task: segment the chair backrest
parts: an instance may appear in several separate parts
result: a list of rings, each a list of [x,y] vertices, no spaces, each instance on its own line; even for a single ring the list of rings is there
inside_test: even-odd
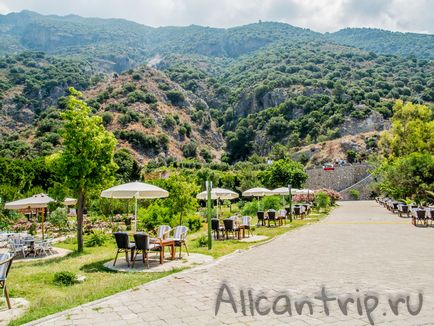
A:
[[[129,249],[129,238],[127,233],[123,232],[115,232],[114,235],[116,240],[117,246],[120,249]]]
[[[157,238],[162,239],[168,238],[167,237],[171,229],[171,227],[167,225],[160,225],[157,230]]]
[[[269,210],[268,213],[268,218],[272,220],[274,220],[276,217],[276,211],[272,210]]]
[[[137,250],[148,250],[150,249],[149,242],[149,235],[144,233],[135,233],[134,236],[135,245]]]
[[[428,210],[427,211],[427,216],[431,218],[432,219],[434,219],[434,209],[430,209]]]
[[[235,223],[234,219],[228,218],[229,219],[224,219],[223,221],[225,229],[226,230],[233,230],[234,228]]]
[[[212,230],[219,230],[220,224],[220,222],[218,218],[212,218],[211,221],[211,226]]]
[[[186,226],[176,226],[173,230],[173,239],[176,240],[185,240],[187,235],[188,229]]]
[[[424,219],[426,215],[426,211],[422,209],[418,209],[417,211],[416,209],[417,218],[420,219]]]
[[[258,220],[263,220],[264,218],[264,212],[262,211],[257,211],[257,216]]]
[[[294,212],[296,215],[300,215],[302,213],[301,208],[300,206],[294,206]]]
[[[404,213],[408,213],[409,209],[409,206],[407,205],[399,205],[398,208],[398,210]]]
[[[246,226],[250,226],[251,218],[250,216],[243,216],[242,219],[242,225]]]
[[[0,280],[6,281],[10,268],[12,264],[13,257],[14,256],[9,253],[2,253],[4,254],[0,254]]]

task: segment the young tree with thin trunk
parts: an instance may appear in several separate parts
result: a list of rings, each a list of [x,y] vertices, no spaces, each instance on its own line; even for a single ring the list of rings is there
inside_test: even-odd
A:
[[[50,157],[50,163],[59,175],[63,177],[66,186],[75,192],[78,200],[77,205],[77,240],[79,253],[83,250],[83,216],[87,193],[99,188],[111,180],[117,167],[113,159],[116,144],[116,140],[113,134],[105,129],[101,117],[94,115],[90,115],[91,110],[81,98],[82,94],[71,87],[67,105],[67,110],[61,114],[64,121],[63,126],[60,131],[63,141],[63,147],[61,151],[55,154]]]

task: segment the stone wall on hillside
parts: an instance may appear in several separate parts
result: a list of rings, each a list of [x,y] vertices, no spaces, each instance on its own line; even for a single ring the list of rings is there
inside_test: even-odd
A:
[[[352,186],[340,192],[341,195],[343,200],[352,200],[357,199],[352,196],[352,190],[356,190],[359,194],[359,198],[358,199],[362,200],[371,199],[372,189],[373,191],[372,187],[374,179],[372,175],[368,175],[368,176]]]
[[[366,164],[354,164],[352,165],[348,165],[337,167],[334,170],[326,171],[321,168],[308,169],[306,171],[308,175],[308,178],[306,186],[310,189],[314,189],[325,188],[333,189],[339,192],[355,184],[365,178],[369,175],[370,166]]]

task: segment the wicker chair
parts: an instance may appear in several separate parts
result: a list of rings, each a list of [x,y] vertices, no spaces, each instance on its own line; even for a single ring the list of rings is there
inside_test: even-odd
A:
[[[116,240],[117,246],[117,252],[113,265],[114,267],[117,260],[119,252],[125,252],[126,262],[127,262],[127,266],[130,267],[130,265],[128,255],[131,251],[131,259],[133,260],[135,248],[135,244],[131,243],[130,243],[128,234],[124,232],[115,232],[114,235]]]
[[[265,215],[264,211],[257,211],[257,215],[258,221],[257,225],[259,226],[261,222],[262,226],[265,226]]]
[[[268,222],[268,227],[270,227],[270,222],[273,221],[275,226],[277,226],[277,224],[276,211],[274,210],[270,210],[267,212],[268,220],[267,218]]]
[[[287,211],[285,210],[279,210],[278,213],[277,218],[279,222],[279,225],[283,225],[284,222],[286,225],[286,221]]]
[[[426,217],[427,213],[425,209],[416,209],[414,210],[413,211],[413,224],[416,226],[418,222],[423,222],[426,226],[427,222]]]
[[[151,246],[149,240],[149,235],[144,233],[135,233],[134,236],[135,246],[135,250],[132,261],[132,267],[133,269],[136,260],[137,254],[142,251],[142,259],[144,266],[145,264],[148,269],[149,267],[149,260],[148,253],[151,249]]]
[[[155,234],[155,237],[150,239],[150,243],[156,243],[160,244],[162,240],[167,239],[170,234],[171,230],[171,227],[167,225],[161,225],[156,229],[155,228],[151,233]]]
[[[250,235],[254,236],[253,235],[251,228],[251,219],[253,219],[249,216],[243,216],[242,219],[242,221],[239,228],[240,228],[240,230],[247,230],[248,237]],[[244,232],[246,231],[242,231]]]
[[[3,253],[5,254],[0,254],[0,288],[2,289],[7,303],[8,309],[11,309],[11,305],[7,288],[6,283],[7,279],[14,256],[12,254],[8,253]]]
[[[227,240],[228,238],[229,233],[232,233],[233,237],[234,239],[235,237],[235,233],[237,233],[238,231],[238,236],[239,238],[239,230],[240,230],[235,224],[235,219],[233,218],[228,218],[224,220],[223,219],[224,226],[224,230],[226,237]]]
[[[304,206],[300,206],[296,205],[295,207],[294,205],[294,214],[295,216],[299,216],[302,220],[304,217],[305,210]]]
[[[220,226],[220,222],[218,218],[214,218],[212,219],[211,220],[211,228],[214,235],[214,238],[218,240],[221,232],[222,235],[223,240],[224,238],[224,227]]]
[[[409,206],[407,205],[398,205],[398,213],[399,217],[403,217],[401,216],[406,215],[408,217],[409,217],[410,209],[409,211]]]

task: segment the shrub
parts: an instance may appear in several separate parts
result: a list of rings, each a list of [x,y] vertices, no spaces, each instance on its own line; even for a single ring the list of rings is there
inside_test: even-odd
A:
[[[49,220],[51,224],[59,229],[66,229],[68,225],[67,211],[66,208],[60,207],[59,207],[53,211],[50,215]]]
[[[112,123],[113,119],[113,114],[112,114],[109,112],[105,112],[102,114],[102,118],[104,126],[106,127]]]
[[[187,158],[195,158],[197,154],[197,145],[195,141],[190,141],[190,142],[182,146],[183,155]]]
[[[183,93],[179,91],[175,90],[170,90],[165,92],[166,95],[169,100],[173,105],[178,106],[182,105],[185,100],[185,97]]]
[[[207,236],[202,236],[198,238],[197,241],[199,247],[206,247],[208,243],[208,239]]]
[[[200,218],[196,216],[195,216],[187,219],[187,223],[189,230],[193,233],[198,231],[201,227],[202,223]]]
[[[107,239],[107,235],[102,232],[94,231],[87,236],[86,235],[85,242],[85,246],[88,247],[98,247],[103,246]]]
[[[315,203],[318,208],[323,210],[327,209],[330,205],[331,204],[331,200],[329,196],[328,196],[326,192],[320,191],[322,192],[318,192],[315,196]]]
[[[325,192],[330,198],[332,206],[333,205],[334,205],[337,200],[341,200],[342,198],[341,194],[338,192],[332,189],[323,188],[316,191],[317,192]]]
[[[53,281],[56,285],[63,286],[68,286],[73,285],[76,281],[77,278],[75,273],[67,271],[60,271],[62,272],[57,272],[54,274]]]
[[[351,189],[350,191],[350,195],[352,199],[357,200],[360,198],[360,193],[359,191],[355,189]]]

